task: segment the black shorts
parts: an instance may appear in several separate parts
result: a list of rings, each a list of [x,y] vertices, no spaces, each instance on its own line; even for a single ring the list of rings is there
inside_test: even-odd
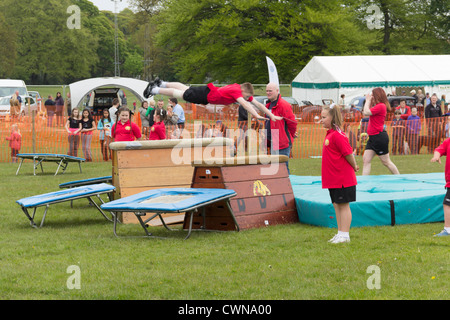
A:
[[[210,91],[210,89],[206,86],[200,86],[198,87],[190,87],[185,91],[183,95],[183,99],[188,102],[199,104],[207,105],[208,103],[207,97]]]
[[[447,188],[447,192],[444,198],[443,204],[449,206],[450,206],[450,189]]]
[[[356,200],[356,186],[350,186],[352,187],[332,188],[328,189],[332,203],[344,203],[355,202]]]
[[[386,131],[383,131],[376,135],[370,135],[368,141],[366,145],[365,150],[370,150],[374,151],[377,155],[384,155],[389,153],[389,137]]]

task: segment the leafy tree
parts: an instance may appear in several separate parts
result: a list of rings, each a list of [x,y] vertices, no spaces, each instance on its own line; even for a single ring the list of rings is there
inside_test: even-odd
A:
[[[16,52],[15,45],[16,47],[15,39],[16,37],[15,32],[10,29],[3,15],[0,12],[0,43],[2,44],[0,47],[0,78],[6,78],[10,77],[13,71],[15,63],[16,56]]]
[[[165,49],[164,53],[171,57],[174,70],[181,81],[188,82],[203,82],[207,80],[217,80],[221,82],[235,82],[249,81],[265,84],[268,80],[265,55],[271,57],[276,64],[281,82],[290,82],[298,72],[314,55],[333,54],[356,54],[367,51],[367,39],[353,21],[351,11],[337,0],[294,1],[246,0],[227,1],[223,0],[167,0],[156,21],[161,24],[157,37],[157,44]]]
[[[60,83],[67,78],[79,78],[89,76],[91,67],[95,62],[95,49],[92,44],[93,38],[87,29],[68,29],[66,20],[71,16],[67,13],[67,9],[72,3],[68,0],[59,1],[53,0],[42,1],[36,0],[23,1],[3,0],[0,6],[0,11],[4,13],[6,22],[15,33],[16,51],[16,59],[13,71],[15,78],[30,79],[30,83]]]

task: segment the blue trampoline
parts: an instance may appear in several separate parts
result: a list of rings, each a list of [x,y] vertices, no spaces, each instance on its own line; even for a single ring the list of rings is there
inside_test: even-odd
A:
[[[91,197],[97,197],[101,203],[104,203],[100,196],[100,195],[113,192],[116,187],[105,183],[100,184],[83,186],[67,189],[29,197],[15,201],[21,206],[22,210],[30,221],[32,227],[37,227],[34,220],[37,208],[44,206],[46,207],[40,224],[40,228],[43,225],[49,206],[53,204],[84,198],[87,198],[89,202],[96,207],[107,220],[112,221],[112,219],[108,218],[96,202],[91,199]],[[34,209],[32,215],[28,214],[28,209]]]
[[[352,227],[377,226],[439,222],[444,220],[442,204],[446,193],[444,173],[432,173],[428,174],[414,174],[367,176],[357,176],[358,183],[357,188],[356,201],[350,204],[352,215]],[[290,178],[294,194],[299,219],[302,223],[333,228],[337,227],[335,213],[327,189],[321,189],[321,176],[295,176],[291,175]]]
[[[112,183],[112,176],[102,176],[104,177],[99,177],[86,179],[73,181],[68,182],[59,184],[60,189],[61,188],[72,188],[76,187],[89,185],[103,183]]]
[[[234,190],[226,189],[190,188],[164,188],[145,191],[134,195],[106,203],[100,206],[103,210],[107,210],[113,212],[114,222],[114,234],[118,237],[116,228],[119,212],[133,212],[144,230],[146,238],[153,235],[147,231],[147,223],[158,216],[162,223],[167,230],[171,230],[164,221],[161,214],[168,213],[178,213],[185,212],[190,215],[190,220],[188,233],[185,239],[189,238],[192,228],[193,214],[201,208],[203,217],[205,213],[205,208],[209,205],[216,202],[225,200],[229,211],[235,222],[236,228],[238,230],[238,225],[234,217],[233,212],[229,203],[229,199],[237,194]],[[141,218],[148,213],[155,213],[145,221]],[[200,229],[205,231],[205,228]]]
[[[16,156],[22,159],[16,172],[16,176],[18,174],[24,160],[26,159],[33,160],[33,174],[36,175],[36,168],[40,165],[42,173],[43,171],[42,162],[53,162],[58,164],[55,174],[56,176],[61,166],[63,169],[62,173],[64,173],[68,166],[69,162],[75,162],[79,164],[80,174],[81,172],[81,164],[86,159],[63,154],[36,153],[21,153]]]

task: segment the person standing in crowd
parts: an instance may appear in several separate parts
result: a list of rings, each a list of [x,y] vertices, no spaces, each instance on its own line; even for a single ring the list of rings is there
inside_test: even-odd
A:
[[[273,121],[266,118],[266,123],[267,145],[271,154],[276,154],[288,156],[289,158],[291,149],[293,143],[293,139],[297,137],[296,129],[297,127],[297,123],[291,105],[280,96],[278,84],[270,83],[266,87],[266,92],[268,99],[266,107],[273,115],[279,117],[280,120]],[[286,162],[288,173],[290,172],[288,162]]]
[[[80,136],[80,132],[82,128],[81,119],[79,109],[75,108],[71,113],[66,122],[65,128],[69,135],[68,136],[69,148],[68,155],[77,157],[78,156],[78,152]]]
[[[178,102],[177,98],[172,97],[167,101],[169,101],[168,103],[172,106],[173,110],[173,113],[177,115],[178,117],[177,125],[179,129],[183,130],[185,127],[185,116],[183,108],[178,103]]]
[[[395,155],[402,155],[404,154],[404,150],[405,128],[405,122],[407,121],[402,119],[401,116],[402,115],[400,110],[395,110],[394,114],[394,118],[391,123],[392,131],[392,154]]]
[[[154,117],[154,123],[150,130],[149,140],[165,140],[166,138],[166,129],[164,123],[161,119],[161,114],[157,112],[155,112]]]
[[[11,156],[13,164],[18,162],[17,154],[19,153],[21,146],[21,142],[22,138],[17,124],[12,124],[11,127],[10,137],[6,137],[6,140],[9,141],[9,146],[11,150]]]
[[[400,98],[400,105],[397,107],[396,107],[395,111],[400,111],[401,117],[404,121],[405,120],[411,115],[411,111],[410,107],[406,105],[406,100],[402,98],[401,100]]]
[[[156,113],[160,115],[160,120],[163,121],[165,119],[166,115],[166,110],[164,108],[164,101],[163,99],[159,99],[157,105],[156,104],[155,115]]]
[[[109,161],[107,160],[112,159],[112,153],[109,147],[109,143],[110,144],[112,139],[111,136],[112,121],[111,120],[108,108],[104,108],[106,109],[103,109],[102,117],[99,121],[97,126],[97,130],[99,130],[99,138],[101,151],[103,158],[104,161]]]
[[[70,116],[71,116],[72,109],[71,102],[70,92],[68,92],[67,95],[67,97],[65,101],[66,109],[68,118]]]
[[[407,141],[412,155],[413,154],[419,154],[420,150],[419,149],[419,136],[421,129],[421,121],[419,116],[417,116],[417,110],[414,106],[411,110],[412,114],[408,118],[406,122],[407,132]]]
[[[113,124],[117,122],[117,115],[118,109],[120,106],[120,102],[118,98],[114,98],[112,102],[112,106],[113,107],[109,108],[109,112],[111,120],[111,121]]]
[[[124,107],[120,107],[118,111],[118,121],[113,124],[112,131],[112,135],[113,141],[128,141],[141,140],[142,133],[140,129],[135,123],[131,122],[131,112],[128,108]]]
[[[19,99],[21,97],[17,95],[18,91],[15,91],[17,92],[13,94],[10,100],[10,118],[12,122],[15,122],[20,116],[21,107],[21,103]]]
[[[141,118],[142,129],[142,133],[144,137],[144,139],[148,139],[149,135],[149,129],[150,129],[148,117],[147,118],[146,113],[148,109],[148,102],[144,100],[141,105],[139,109],[140,118]]]
[[[48,127],[52,127],[53,123],[53,118],[56,110],[55,101],[54,103],[53,98],[50,94],[44,104],[47,114],[47,125]]]
[[[418,102],[416,102],[422,105],[424,105],[424,103],[425,95],[424,95],[422,90],[420,89],[418,89],[417,94]]]
[[[174,112],[173,114],[173,109],[171,105],[169,104],[167,107],[167,111],[166,116],[163,121],[166,129],[166,137],[170,137],[172,132],[173,132],[175,127],[176,127],[178,120],[178,114],[177,116]]]
[[[55,100],[56,111],[57,125],[62,127],[63,125],[63,120],[64,104],[64,100],[62,97],[60,92],[57,92]]]
[[[363,109],[363,114],[370,117],[367,130],[369,137],[363,156],[363,175],[369,175],[371,170],[371,160],[377,155],[380,159],[383,165],[387,167],[390,170],[392,174],[400,174],[394,163],[391,160],[389,156],[389,137],[384,128],[384,123],[387,113],[391,108],[385,92],[382,88],[378,87],[373,89],[372,92],[367,94],[365,103]]]
[[[432,153],[440,143],[441,135],[441,124],[442,110],[440,106],[437,102],[438,98],[436,94],[433,94],[430,99],[430,103],[426,106],[425,111],[425,119],[427,127],[428,137],[428,152]]]
[[[82,113],[81,126],[82,124],[81,135],[82,148],[84,156],[87,162],[92,162],[91,144],[93,135],[93,131],[95,130],[95,121],[92,116],[89,110],[88,109],[84,109]]]
[[[359,169],[353,154],[353,150],[346,135],[340,128],[342,124],[342,114],[339,106],[333,104],[324,107],[321,113],[321,117],[320,122],[327,131],[323,145],[322,158],[322,188],[329,190],[331,201],[335,210],[338,228],[338,232],[329,242],[333,244],[350,242],[350,237],[349,233],[351,224],[352,216],[350,206],[350,202],[356,201],[356,189],[357,181],[355,171],[356,173]]]
[[[149,105],[145,114],[145,118],[147,119],[149,124],[149,128],[151,128],[153,126],[154,118],[154,113],[156,108],[155,107],[156,103],[154,100],[150,100]],[[164,103],[163,101],[162,103]]]

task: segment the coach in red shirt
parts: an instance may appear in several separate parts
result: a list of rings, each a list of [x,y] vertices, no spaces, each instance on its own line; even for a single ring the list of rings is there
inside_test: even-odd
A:
[[[296,132],[297,122],[291,106],[288,102],[283,99],[279,93],[279,86],[273,83],[269,83],[266,87],[266,93],[269,101],[266,105],[266,108],[275,116],[282,117],[282,120],[273,121],[269,119],[266,122],[267,138],[268,148],[269,146],[272,154],[276,154],[285,155],[289,157],[293,141],[297,136]],[[289,169],[288,162],[286,163],[289,174]]]

